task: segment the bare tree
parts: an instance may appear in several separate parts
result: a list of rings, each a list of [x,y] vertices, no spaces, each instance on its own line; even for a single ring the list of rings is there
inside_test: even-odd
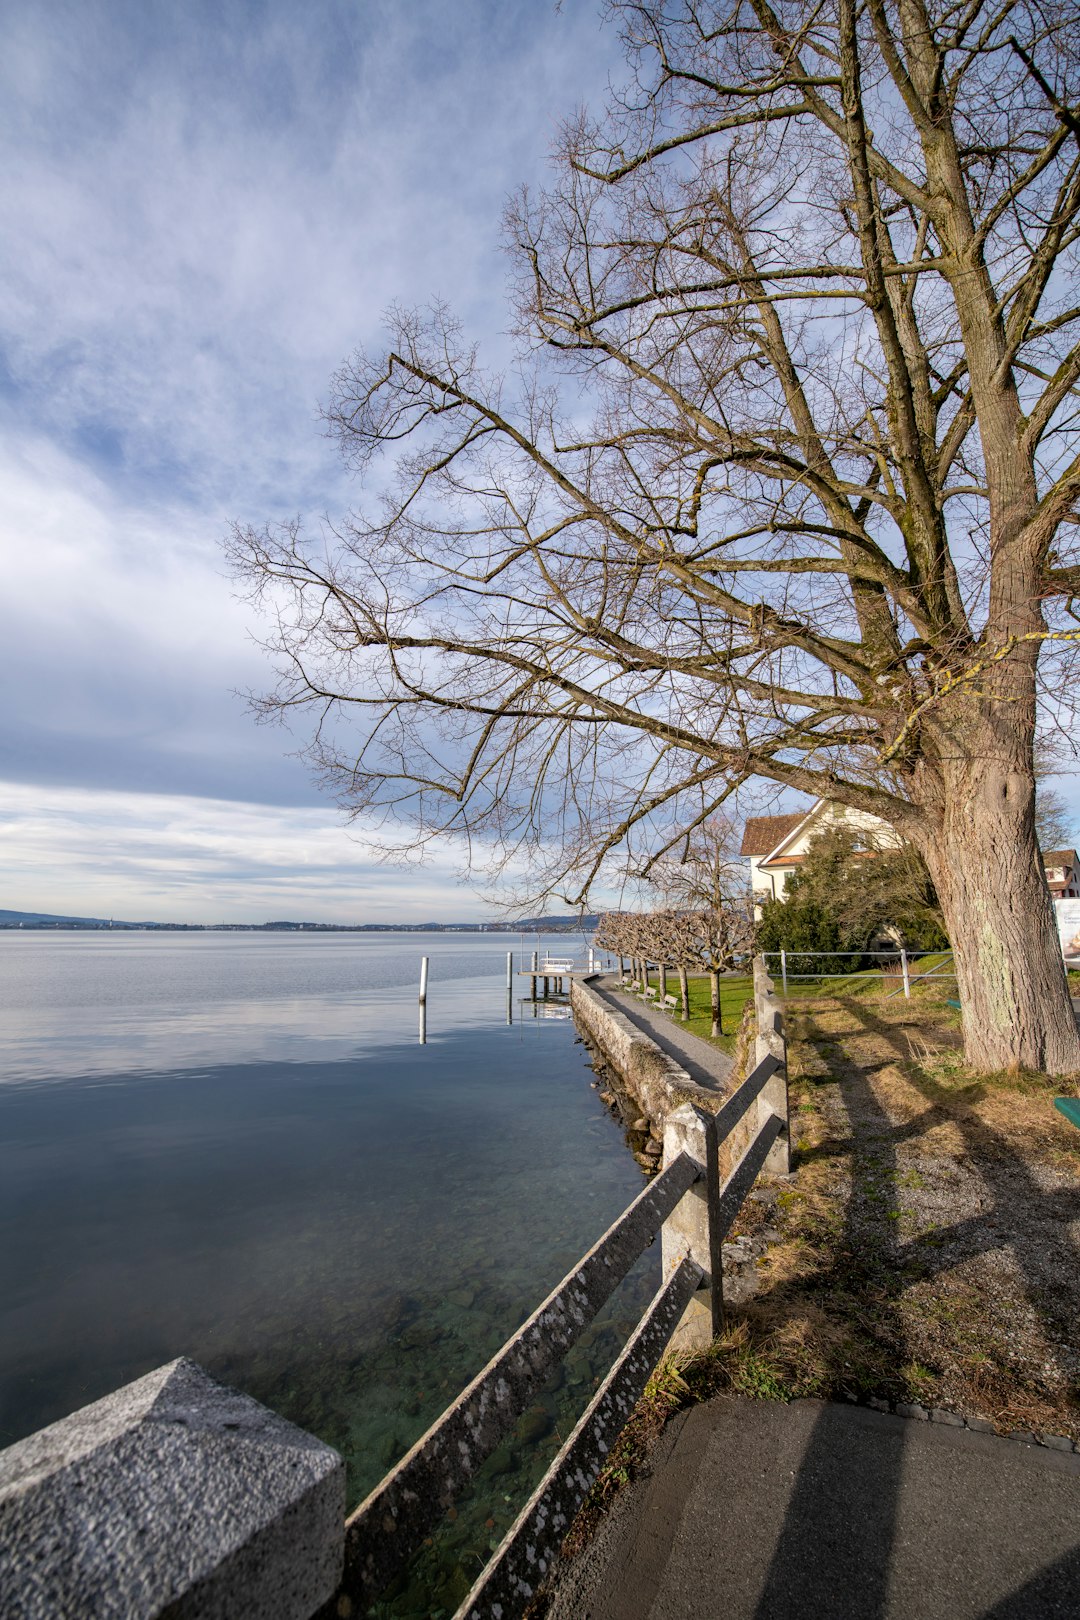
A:
[[[716,812],[734,786],[756,776],[882,816],[924,854],[955,947],[968,1059],[976,1065],[1080,1070],[1080,1045],[1036,847],[1032,755],[1041,679],[1060,700],[1080,578],[1075,540],[1080,477],[1080,303],[1075,288],[1080,206],[1080,27],[1074,4],[940,0],[616,0],[633,77],[598,123],[582,115],[565,130],[550,191],[522,195],[508,213],[521,363],[507,378],[488,375],[446,311],[394,312],[388,352],[353,358],[338,375],[327,420],[355,470],[376,461],[381,489],[329,548],[292,527],[235,534],[239,563],[273,598],[282,682],[267,710],[318,712],[314,759],[350,806],[411,817],[420,841],[448,828],[538,857],[538,887],[580,901],[615,846],[655,853]],[[392,486],[381,457],[400,453]]]
[[[730,973],[740,959],[746,959],[752,948],[754,931],[753,906],[748,895],[738,900],[694,914],[697,927],[699,961],[709,975],[711,990],[712,1035],[717,1036],[723,1033],[720,988],[720,975]]]
[[[690,1012],[689,983],[690,970],[698,971],[701,965],[699,951],[699,931],[695,914],[672,909],[664,912],[664,941],[668,959],[677,972],[680,986],[681,1018],[683,1022],[688,1021]]]
[[[720,975],[731,971],[738,958],[753,950],[754,912],[745,863],[737,857],[736,828],[723,814],[715,814],[682,838],[678,852],[671,852],[649,863],[649,882],[662,894],[668,914],[680,917],[688,963],[710,975],[713,1036],[723,1034],[720,995]]]
[[[1077,836],[1075,819],[1061,795],[1052,789],[1040,788],[1036,798],[1035,813],[1036,831],[1041,852],[1045,854],[1071,845]]]

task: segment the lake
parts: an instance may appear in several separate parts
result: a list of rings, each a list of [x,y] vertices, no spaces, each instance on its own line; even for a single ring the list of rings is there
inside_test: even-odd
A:
[[[0,1000],[5,1011],[0,1088],[0,1444],[7,1444],[182,1353],[336,1446],[346,1455],[350,1505],[362,1497],[641,1188],[642,1176],[592,1085],[588,1057],[562,1007],[524,1002],[519,980],[507,1024],[506,951],[567,950],[567,937],[447,934],[19,933],[0,933]],[[449,1614],[588,1397],[656,1284],[658,1261],[648,1254],[512,1438],[493,1457],[476,1492],[418,1569],[379,1606],[389,1615]],[[430,957],[427,1044],[416,1039],[420,956]]]

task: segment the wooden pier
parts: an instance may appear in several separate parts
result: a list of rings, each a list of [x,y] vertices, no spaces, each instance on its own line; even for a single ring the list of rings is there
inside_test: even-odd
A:
[[[539,982],[543,983],[542,997],[547,998],[551,993],[568,994],[570,982],[575,978],[584,980],[595,976],[601,969],[594,966],[577,966],[571,959],[560,957],[548,957],[539,963],[534,953],[533,965],[518,969],[518,976],[531,980],[531,999],[538,999],[540,992],[538,988]]]

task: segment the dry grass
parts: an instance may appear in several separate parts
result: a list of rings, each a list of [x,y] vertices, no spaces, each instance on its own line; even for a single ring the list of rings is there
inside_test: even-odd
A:
[[[864,993],[799,1002],[789,1007],[792,1133],[797,1152],[793,1177],[746,1202],[733,1235],[779,1234],[758,1259],[756,1296],[728,1314],[728,1329],[706,1354],[680,1366],[663,1364],[571,1532],[569,1551],[584,1545],[607,1501],[644,1463],[651,1440],[678,1406],[730,1389],[760,1399],[805,1397],[914,1401],[989,1420],[1001,1429],[1080,1437],[1080,1136],[1051,1106],[1062,1087],[1043,1075],[1019,1071],[989,1077],[972,1075],[963,1062],[957,1016],[930,992],[908,1001]]]
[[[991,1420],[1001,1427],[1080,1435],[1080,1136],[1051,1107],[1057,1086],[1045,1076],[1020,1071],[984,1078],[966,1070],[952,1012],[929,997],[903,1000],[861,996],[824,998],[793,1011],[791,1035],[793,1132],[798,1148],[794,1181],[778,1192],[771,1219],[782,1235],[759,1263],[759,1292],[715,1351],[709,1382],[742,1388],[771,1381],[788,1393],[916,1400]]]

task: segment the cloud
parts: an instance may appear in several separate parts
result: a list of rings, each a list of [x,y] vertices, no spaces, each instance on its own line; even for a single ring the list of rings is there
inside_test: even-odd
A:
[[[226,578],[216,535],[200,516],[177,503],[139,506],[119,500],[107,483],[44,440],[22,439],[0,450],[0,551],[4,555],[7,616],[5,700],[0,710],[0,757],[8,779],[309,803],[318,797],[304,767],[290,755],[299,742],[278,728],[256,728],[241,692],[267,684],[269,668],[251,638],[251,617]]]
[[[125,0],[61,1],[47,8],[8,8],[0,67],[0,430],[0,540],[8,605],[0,770],[9,781],[108,794],[110,790],[300,806],[316,797],[288,735],[256,727],[233,691],[270,685],[268,668],[251,644],[252,616],[232,599],[218,550],[227,523],[337,513],[356,497],[315,414],[334,368],[359,344],[377,344],[385,306],[446,297],[495,359],[507,353],[498,224],[504,195],[521,179],[537,180],[558,118],[601,90],[618,46],[587,3],[557,8],[486,0],[290,4],[276,0],[145,8]],[[67,839],[73,824],[51,817],[38,826],[41,881],[48,881],[48,830]],[[102,825],[99,849],[124,850]],[[56,870],[75,871],[58,844]]]
[[[447,296],[473,328],[497,344],[503,317],[498,221],[503,195],[526,173],[536,174],[557,116],[572,109],[575,88],[596,87],[602,58],[595,23],[576,7],[573,21],[537,7],[464,4],[449,9],[430,0],[405,8],[393,5],[177,9],[90,5],[22,17],[2,82],[7,140],[19,149],[0,203],[0,230],[9,244],[0,314],[12,391],[24,421],[44,428],[128,489],[172,490],[202,507],[238,502],[255,516],[315,507],[343,491],[335,456],[316,429],[313,411],[334,367],[357,343],[375,341],[386,305]]]
[[[482,920],[491,915],[477,894],[461,886],[462,849],[449,840],[433,849],[424,865],[411,868],[406,882],[400,869],[379,864],[362,826],[344,827],[333,809],[275,807],[177,795],[105,792],[10,784],[0,787],[0,832],[9,879],[4,888],[3,908],[152,921],[257,923],[281,919],[344,923]]]

